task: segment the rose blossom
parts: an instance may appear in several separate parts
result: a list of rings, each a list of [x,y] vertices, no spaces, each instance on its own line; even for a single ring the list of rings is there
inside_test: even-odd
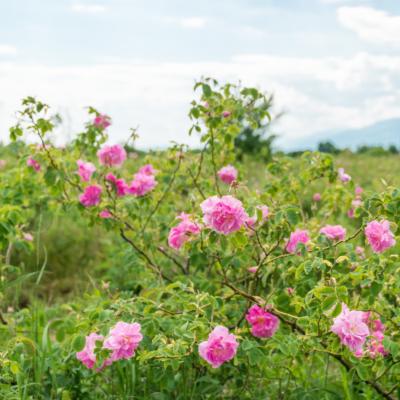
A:
[[[147,175],[154,175],[156,174],[156,170],[153,168],[152,164],[147,164],[143,166],[138,170],[138,174],[139,173]]]
[[[363,192],[363,188],[359,186],[358,185],[355,189],[355,194],[357,198],[361,196]]]
[[[140,331],[142,326],[138,323],[132,323],[132,324],[120,321],[111,329],[106,339],[105,339],[103,347],[112,351],[108,361],[114,362],[120,359],[128,359],[134,356],[136,350],[143,337]]]
[[[310,240],[309,234],[307,230],[303,230],[297,229],[295,231],[291,233],[289,240],[286,246],[286,248],[287,252],[291,253],[295,253],[297,248],[298,243],[302,243],[307,244]]]
[[[157,183],[154,176],[138,172],[134,175],[134,179],[131,183],[128,190],[130,194],[134,195],[135,196],[142,196],[153,190]]]
[[[264,205],[260,205],[262,206],[257,206],[257,208],[261,210],[262,220],[264,223],[268,218],[269,214],[269,210],[268,206]]]
[[[370,333],[366,320],[368,319],[368,313],[360,311],[350,311],[346,304],[342,303],[342,312],[333,320],[333,324],[331,327],[331,331],[339,336],[341,343],[348,347],[352,352],[359,353],[362,349],[365,342]]]
[[[125,181],[124,179],[118,179],[114,174],[110,173],[108,173],[105,177],[105,179],[113,184],[116,191],[117,196],[120,197],[125,196],[129,191],[129,187]]]
[[[317,202],[321,201],[321,197],[322,198],[320,193],[315,193],[313,196],[313,201],[316,202]]]
[[[279,319],[274,315],[266,311],[266,310],[255,304],[247,311],[246,319],[252,327],[251,332],[253,336],[261,338],[272,337],[278,328],[279,326]]]
[[[96,126],[96,127],[104,130],[105,129],[109,126],[111,125],[111,119],[108,115],[102,114],[100,114],[96,116],[93,121],[93,125]]]
[[[242,202],[229,195],[220,197],[216,196],[211,197],[202,202],[200,206],[203,212],[203,220],[206,225],[219,233],[226,235],[239,230],[245,223],[249,217],[243,207]]]
[[[328,239],[333,240],[339,240],[341,241],[345,239],[346,233],[346,229],[344,228],[340,225],[326,225],[325,227],[321,228],[320,233],[325,235]]]
[[[346,183],[350,181],[351,181],[351,176],[346,173],[345,174],[344,168],[339,168],[338,170],[338,174],[339,178],[342,182]]]
[[[256,273],[258,269],[258,266],[251,266],[253,267],[249,267],[248,270],[247,268],[248,272],[252,273]]]
[[[365,258],[365,250],[364,248],[360,246],[356,246],[355,250],[356,254],[360,256],[360,258]]]
[[[125,149],[121,145],[118,144],[114,145],[106,145],[101,148],[97,153],[100,164],[110,167],[113,166],[117,166],[117,167],[121,166],[126,159],[127,155]]]
[[[86,207],[95,206],[99,204],[101,199],[102,188],[100,186],[96,185],[92,185],[87,187],[86,186],[84,193],[79,196],[79,200],[82,205]]]
[[[229,330],[225,327],[221,326],[217,326],[209,335],[207,341],[201,342],[199,345],[199,353],[202,358],[210,364],[213,368],[217,368],[234,357],[237,351],[239,344],[236,340],[235,336],[229,333]]]
[[[113,218],[113,217],[109,210],[105,209],[106,210],[102,210],[99,214],[100,218],[105,219]]]
[[[41,168],[40,164],[36,160],[31,157],[29,157],[27,161],[27,166],[32,168],[37,172],[38,172],[42,169]]]
[[[174,227],[170,230],[168,238],[168,242],[169,246],[177,250],[181,248],[183,244],[189,240],[192,235],[196,235],[200,233],[200,227],[195,223],[190,220],[190,214],[181,213],[178,217],[181,221],[178,225]]]
[[[224,112],[223,110],[222,116],[225,118],[229,118],[227,117],[231,116],[231,112],[226,110]]]
[[[230,185],[230,184],[236,180],[237,180],[238,174],[238,170],[237,172],[236,168],[231,165],[227,165],[218,171],[218,175],[222,182],[223,182]]]
[[[85,162],[81,160],[77,160],[78,169],[77,174],[81,177],[82,181],[88,182],[90,179],[92,175],[96,170],[96,168],[93,163],[89,162]]]
[[[33,237],[31,233],[23,233],[23,236],[24,240],[29,241],[33,241]]]
[[[96,362],[96,356],[94,352],[94,351],[96,347],[96,343],[97,341],[101,341],[104,339],[102,335],[99,335],[95,333],[91,333],[90,335],[86,336],[86,341],[84,349],[81,351],[76,353],[76,358],[84,364],[87,368],[92,369],[94,366]]]
[[[383,220],[379,222],[375,220],[368,223],[364,231],[368,241],[372,248],[375,253],[381,253],[387,249],[395,245],[396,241],[395,242],[394,236],[390,229],[389,221]]]

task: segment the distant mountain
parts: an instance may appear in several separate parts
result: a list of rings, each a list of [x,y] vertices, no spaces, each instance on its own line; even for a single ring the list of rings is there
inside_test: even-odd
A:
[[[364,145],[378,145],[387,146],[393,144],[400,148],[400,118],[394,118],[392,119],[383,120],[366,127],[357,129],[349,129],[337,131],[327,131],[314,134],[312,136],[293,141],[290,145],[291,149],[303,149],[308,148],[313,149],[322,141],[330,141],[340,148],[348,148],[355,149],[359,146]]]

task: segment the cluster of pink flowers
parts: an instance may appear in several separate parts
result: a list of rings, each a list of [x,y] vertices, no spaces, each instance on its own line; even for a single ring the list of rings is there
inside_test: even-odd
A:
[[[252,327],[251,332],[255,337],[263,338],[272,337],[278,328],[279,326],[279,319],[274,315],[257,305],[253,305],[247,312],[246,319]]]
[[[214,368],[218,368],[220,366],[224,363],[232,359],[236,354],[239,344],[236,339],[234,335],[229,333],[229,330],[225,327],[221,326],[217,326],[209,335],[207,341],[201,342],[199,345],[199,352],[200,356]]]
[[[191,236],[200,234],[200,226],[191,220],[189,214],[181,213],[178,217],[181,222],[170,230],[168,238],[168,242],[169,246],[177,250],[181,248],[183,244],[189,240]]]
[[[229,165],[222,168],[218,171],[218,175],[222,182],[223,182],[229,185],[233,183],[232,182],[236,181],[238,176],[238,172],[235,167],[231,166],[233,165]]]
[[[105,177],[106,181],[110,182],[113,186],[115,190],[118,197],[120,197],[124,196],[129,193],[129,187],[125,181],[125,180],[121,178],[117,178],[114,174],[110,173],[108,173]]]
[[[296,253],[298,244],[301,243],[306,244],[310,241],[310,237],[308,231],[304,230],[297,229],[293,232],[292,232],[286,246],[287,253],[288,252],[293,254]]]
[[[136,350],[143,337],[141,333],[141,325],[138,323],[128,323],[120,321],[110,330],[108,335],[105,339],[103,336],[96,333],[92,333],[86,337],[86,341],[84,349],[76,354],[77,359],[81,361],[87,368],[92,369],[95,365],[97,361],[95,351],[97,341],[102,343],[101,347],[104,349],[110,350],[110,355],[104,362],[100,369],[111,364],[112,363],[121,359],[128,359],[134,356]]]
[[[346,229],[340,225],[326,225],[326,226],[320,229],[320,233],[326,236],[328,239],[333,240],[337,240],[341,241],[345,239],[346,233]]]
[[[38,161],[31,157],[29,157],[27,161],[27,166],[32,168],[37,172],[39,172],[41,170],[41,166]]]
[[[83,193],[79,196],[79,200],[82,205],[86,207],[96,206],[100,203],[101,199],[102,190],[101,186],[97,185],[90,185],[85,188],[84,193]]]
[[[134,176],[134,178],[130,185],[129,189],[129,193],[133,195],[138,197],[143,196],[152,190],[157,185],[157,181],[155,180],[154,171],[153,167],[149,163],[149,165],[142,167]]]
[[[123,164],[127,157],[125,149],[121,145],[118,144],[114,145],[106,145],[101,148],[97,153],[100,164],[110,167],[114,166],[119,167]]]
[[[344,168],[339,168],[338,170],[338,174],[339,178],[342,182],[346,183],[350,181],[351,181],[351,176],[346,173],[345,172]]]
[[[81,160],[77,160],[78,169],[77,174],[81,177],[82,181],[86,182],[90,181],[92,175],[96,170],[96,168],[93,163],[89,162],[85,162]]]
[[[360,357],[366,354],[373,358],[380,354],[385,355],[387,354],[382,343],[384,336],[384,330],[385,328],[381,321],[372,319],[370,312],[350,310],[347,305],[343,303],[341,313],[333,320],[333,324],[331,327],[331,331],[339,336],[341,343],[349,348],[356,356]]]
[[[365,234],[368,241],[372,248],[375,253],[381,253],[387,249],[395,245],[396,243],[394,236],[390,229],[390,224],[388,220],[383,220],[380,222],[375,220],[368,223],[365,229]]]
[[[241,201],[229,195],[220,197],[216,196],[212,196],[201,203],[201,208],[203,212],[203,220],[206,225],[217,232],[227,235],[238,230],[243,226],[244,226],[249,217],[244,209]]]
[[[93,125],[98,128],[103,130],[110,126],[111,124],[111,117],[107,116],[109,115],[102,114],[100,114],[96,116],[93,121]]]

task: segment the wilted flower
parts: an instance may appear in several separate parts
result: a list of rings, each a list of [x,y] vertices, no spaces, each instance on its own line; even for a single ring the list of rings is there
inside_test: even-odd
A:
[[[212,196],[201,203],[201,208],[203,212],[203,219],[205,224],[217,232],[227,235],[238,230],[244,225],[248,218],[249,218],[240,201],[231,196],[222,196],[221,198],[217,196]]]
[[[81,177],[82,181],[88,182],[90,179],[92,175],[96,170],[96,168],[93,163],[89,162],[85,162],[81,160],[77,160],[78,170],[77,174]]]
[[[250,323],[252,327],[251,331],[253,336],[261,338],[272,337],[278,328],[279,326],[279,319],[274,315],[268,312],[264,309],[257,305],[253,305],[248,311],[246,316],[246,320]]]
[[[301,243],[305,244],[309,242],[310,240],[309,234],[307,230],[303,230],[297,229],[295,231],[291,233],[289,240],[286,246],[286,248],[287,252],[291,253],[295,253],[297,249],[298,244]]]
[[[237,351],[239,344],[236,340],[235,336],[229,333],[229,330],[225,327],[221,326],[217,326],[209,335],[207,341],[201,342],[199,345],[199,353],[202,358],[210,364],[213,368],[217,368],[234,357]]]
[[[79,200],[82,205],[86,207],[95,206],[99,204],[101,199],[102,188],[100,186],[96,185],[92,185],[87,187],[86,186],[84,193],[79,196]]]
[[[94,351],[96,347],[96,342],[99,341],[103,341],[103,336],[95,333],[91,333],[90,335],[86,336],[86,341],[84,349],[81,351],[76,353],[76,355],[77,359],[83,363],[87,368],[92,369],[94,366],[96,362],[96,356],[94,352]]]
[[[230,184],[236,180],[237,180],[238,172],[235,167],[231,166],[233,165],[229,165],[222,168],[218,171],[218,175],[222,182],[223,182],[230,185]]]
[[[395,245],[396,241],[395,242],[394,236],[390,229],[389,221],[383,220],[379,222],[375,220],[368,223],[365,229],[365,234],[370,245],[375,253],[380,253],[391,247]]]
[[[110,167],[113,166],[121,166],[126,159],[127,155],[125,149],[121,145],[118,144],[114,145],[106,145],[101,148],[97,153],[100,164]]]
[[[190,220],[190,215],[182,213],[177,217],[182,221],[178,225],[174,227],[170,230],[168,238],[168,242],[169,246],[175,249],[180,249],[183,244],[190,239],[191,236],[196,235],[200,233],[200,227],[194,222]]]
[[[320,233],[325,235],[328,239],[333,240],[339,240],[341,241],[345,239],[346,233],[346,229],[340,225],[326,225],[325,227],[321,228]]]
[[[105,339],[103,347],[112,351],[109,360],[113,362],[122,359],[128,359],[134,356],[136,350],[143,337],[140,331],[142,326],[138,323],[132,323],[132,324],[120,321],[111,329],[106,339]]]

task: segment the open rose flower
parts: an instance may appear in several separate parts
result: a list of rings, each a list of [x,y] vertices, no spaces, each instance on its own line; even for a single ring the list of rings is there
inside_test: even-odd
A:
[[[110,167],[115,166],[119,167],[123,164],[127,157],[125,149],[121,145],[118,144],[114,145],[106,145],[101,148],[97,153],[100,164]]]
[[[199,353],[202,358],[210,364],[213,368],[217,368],[221,366],[224,362],[230,361],[236,354],[239,344],[236,339],[234,335],[229,333],[229,330],[225,327],[221,326],[217,326],[209,335],[207,341],[201,342],[199,345]]]
[[[362,349],[365,342],[370,333],[368,326],[366,321],[368,317],[367,313],[360,311],[349,310],[346,304],[342,303],[342,312],[333,320],[333,324],[331,328],[331,331],[339,336],[341,343],[349,348],[353,352],[359,354]]]
[[[387,249],[395,245],[396,241],[395,242],[394,236],[390,229],[389,221],[383,220],[379,222],[375,220],[368,223],[365,229],[365,234],[368,241],[372,248],[375,253],[381,253]]]
[[[117,178],[114,174],[110,173],[108,173],[105,177],[105,179],[109,182],[113,184],[115,190],[118,197],[121,197],[126,195],[129,191],[129,187],[125,180],[121,178]]]
[[[100,129],[104,130],[105,129],[111,125],[111,119],[108,115],[102,114],[100,114],[96,116],[93,121],[93,125]]]
[[[152,164],[147,164],[143,166],[138,170],[138,174],[139,173],[147,175],[155,175],[157,171],[153,168]]]
[[[340,225],[326,225],[325,227],[321,228],[320,233],[326,236],[328,239],[333,240],[337,240],[341,241],[345,239],[346,233],[346,229]]]
[[[351,176],[346,173],[345,172],[343,168],[339,168],[338,170],[338,174],[339,178],[342,182],[346,183],[350,181],[351,181]]]
[[[110,356],[109,361],[113,362],[122,359],[128,359],[134,356],[136,350],[143,337],[141,333],[141,325],[138,323],[128,323],[120,321],[111,329],[109,333],[104,342],[104,348],[112,351]]]
[[[100,186],[96,185],[93,185],[86,187],[84,193],[79,196],[79,200],[82,205],[86,207],[88,207],[95,206],[99,204],[101,199],[102,188]]]
[[[303,230],[297,229],[293,232],[292,232],[288,241],[286,247],[287,252],[292,253],[296,253],[298,244],[300,243],[307,244],[310,240],[309,234],[307,230]]]
[[[200,228],[195,222],[191,221],[189,214],[182,213],[177,217],[182,221],[178,225],[174,227],[170,230],[168,238],[168,242],[169,246],[177,250],[181,248],[184,243],[188,241],[191,237],[200,234]]]
[[[96,362],[96,356],[94,351],[96,347],[96,342],[101,341],[102,343],[103,339],[104,339],[102,335],[99,335],[95,333],[91,333],[90,335],[86,336],[86,341],[84,349],[81,351],[76,353],[76,358],[84,364],[87,368],[92,369],[94,366]]]
[[[201,203],[201,208],[203,212],[203,220],[206,225],[215,231],[222,234],[227,235],[238,230],[243,226],[244,226],[249,217],[243,207],[242,202],[231,196],[224,196],[220,197],[216,196],[212,196]]]
[[[138,197],[143,196],[154,189],[157,184],[157,181],[156,181],[154,176],[143,173],[137,173],[134,175],[134,179],[131,183],[129,187],[128,192],[133,195]]]
[[[96,168],[93,163],[89,162],[85,162],[81,160],[77,160],[78,169],[77,174],[81,177],[82,181],[87,182],[91,179],[92,174],[96,171]]]
[[[218,171],[218,175],[222,182],[223,182],[230,185],[230,184],[236,180],[238,176],[238,172],[235,167],[231,166],[233,165],[229,165],[222,168]]]
[[[263,338],[272,337],[278,328],[279,326],[279,319],[274,315],[268,312],[264,309],[257,305],[253,305],[247,312],[246,319],[252,327],[251,332],[255,337]]]

